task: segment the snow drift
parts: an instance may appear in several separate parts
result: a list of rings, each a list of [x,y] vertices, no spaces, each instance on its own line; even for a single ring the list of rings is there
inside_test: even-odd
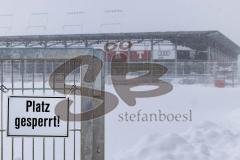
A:
[[[187,131],[182,133],[168,134],[166,135],[156,134],[144,137],[141,141],[132,148],[126,152],[121,154],[124,155],[118,159],[121,160],[182,160],[240,160],[240,134],[236,134],[231,130],[217,125],[217,124],[210,122],[205,122]]]

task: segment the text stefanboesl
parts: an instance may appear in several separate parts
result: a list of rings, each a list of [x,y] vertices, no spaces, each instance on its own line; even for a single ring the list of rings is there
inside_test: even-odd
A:
[[[183,113],[165,113],[160,110],[158,110],[154,113],[145,113],[141,111],[143,110],[138,110],[137,112],[133,113],[125,112],[118,115],[118,121],[121,122],[192,122],[193,120],[193,115],[192,110],[188,110],[187,112]]]

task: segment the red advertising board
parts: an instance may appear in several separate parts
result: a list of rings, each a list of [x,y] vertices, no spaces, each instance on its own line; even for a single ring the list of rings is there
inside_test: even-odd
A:
[[[147,61],[151,59],[151,51],[150,51],[144,50],[146,51],[131,51],[130,56],[130,61]]]
[[[149,61],[151,58],[151,51],[145,50],[143,51],[130,51],[130,52],[129,61],[133,61],[131,62],[138,61]],[[109,62],[111,61],[113,56],[115,55],[119,55],[117,56],[115,57],[120,57],[118,58],[124,60],[122,61],[127,61],[128,59],[128,54],[129,52],[127,51],[110,51],[112,52],[107,52],[106,61]]]

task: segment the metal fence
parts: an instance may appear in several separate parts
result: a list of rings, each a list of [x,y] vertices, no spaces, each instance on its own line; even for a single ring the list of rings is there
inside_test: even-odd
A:
[[[58,96],[61,94],[57,92],[57,90],[50,87],[48,82],[50,74],[60,65],[65,64],[70,59],[55,59],[51,58],[41,59],[34,58],[36,59],[0,59],[0,79],[1,83],[0,123],[0,160],[80,160],[80,159],[84,160],[94,156],[93,153],[94,146],[99,146],[104,153],[102,146],[103,139],[103,132],[93,132],[92,128],[95,122],[99,124],[98,128],[102,126],[105,119],[101,118],[96,121],[89,121],[85,122],[75,121],[69,122],[68,138],[28,137],[8,137],[6,132],[7,128],[7,102],[8,96],[51,96]],[[82,67],[80,66],[72,72],[66,76],[65,84],[75,86],[79,86],[88,84],[83,79],[85,73],[88,67]],[[86,106],[84,106],[83,98],[75,94],[75,92],[71,93],[65,87],[57,89],[63,90],[66,97],[67,96],[74,101],[70,108],[70,109],[73,114],[81,113]],[[101,79],[103,72],[102,72],[92,86],[102,89],[103,85],[102,79]],[[94,144],[92,139],[97,137],[102,140],[95,143],[101,142],[101,144]],[[100,54],[91,53],[97,57],[101,59]],[[102,153],[94,158],[103,156],[103,153]],[[104,131],[104,127],[100,129]],[[63,72],[65,75],[65,69]]]
[[[23,137],[15,138],[7,137],[6,132],[6,114],[7,116],[6,104],[7,96],[12,95],[42,95],[55,96],[58,94],[47,85],[48,79],[51,72],[60,64],[64,63],[65,60],[58,61],[54,60],[1,60],[0,66],[1,74],[1,86],[5,86],[9,91],[5,93],[1,91],[1,160],[10,160],[37,159],[41,160],[50,159],[80,159],[80,132],[81,128],[79,123],[74,122],[70,123],[69,134],[69,138],[29,138]],[[67,79],[67,83],[74,84],[80,84],[80,79],[75,77],[79,76],[80,72],[79,70],[72,73]],[[73,95],[74,103],[74,112],[80,112],[79,107],[76,106],[77,102],[77,96]]]
[[[167,73],[161,78],[173,83],[188,84],[214,84],[216,79],[222,79],[226,81],[228,85],[240,85],[240,74],[238,70],[239,63],[235,62],[228,62],[223,63],[215,62],[128,62],[134,64],[139,63],[144,65],[153,63],[160,64],[168,69]],[[10,60],[5,60],[3,64],[3,69],[5,76],[3,77],[5,81],[12,81],[11,73],[13,68],[13,75],[14,81],[22,81],[22,71],[24,74],[24,81],[29,82],[27,81],[32,81],[33,77],[33,68],[34,70],[34,80],[38,82],[42,80],[43,74],[43,70],[45,70],[45,76],[49,76],[56,67],[64,62],[64,60],[45,60],[45,62],[41,60],[27,60],[23,63],[19,60],[14,60],[14,63]],[[112,62],[106,62],[105,67],[105,71],[108,81],[111,82],[111,76]],[[142,71],[134,73],[129,73],[128,76],[134,76],[145,73]],[[73,79],[73,75],[69,75],[67,80],[71,81]],[[118,65],[121,66],[121,64]]]
[[[160,79],[167,81],[171,83],[186,84],[201,84],[210,85],[214,84],[217,80],[224,80],[226,86],[238,86],[240,83],[240,74],[238,69],[239,63],[235,62],[221,62],[223,63],[215,62],[130,62],[128,63],[134,64],[139,63],[146,66],[155,63],[155,64],[159,64],[167,68],[167,73],[163,75]],[[107,82],[111,84],[111,77],[112,63],[107,63],[106,66]],[[141,75],[145,73],[144,70],[140,70],[137,72],[128,74],[129,77],[134,76]],[[121,70],[121,62],[118,62]]]

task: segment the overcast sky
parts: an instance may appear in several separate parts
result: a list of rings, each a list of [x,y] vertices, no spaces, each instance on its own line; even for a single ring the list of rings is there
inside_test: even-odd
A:
[[[240,45],[240,35],[239,31],[240,25],[240,0],[164,0],[93,0],[12,0],[0,0],[0,35],[43,34],[81,33],[115,32],[136,32],[157,31],[210,30],[218,30]]]

